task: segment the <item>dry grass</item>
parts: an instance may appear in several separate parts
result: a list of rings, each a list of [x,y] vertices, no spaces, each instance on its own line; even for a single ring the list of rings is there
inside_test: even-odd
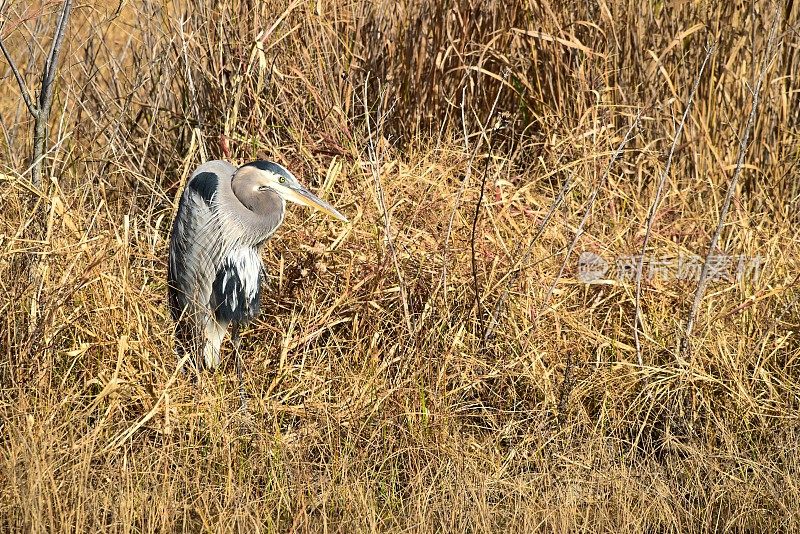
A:
[[[800,530],[800,378],[797,287],[800,72],[798,13],[761,0],[739,8],[728,2],[603,2],[564,6],[548,2],[295,2],[215,1],[124,3],[119,12],[99,1],[76,6],[57,89],[45,190],[31,190],[26,172],[30,126],[12,76],[3,69],[0,216],[0,529],[7,531],[431,531],[751,532]],[[252,159],[259,155],[281,160],[352,219],[345,227],[296,208],[263,254],[271,276],[262,296],[265,315],[244,334],[250,414],[239,412],[234,363],[194,384],[176,370],[165,296],[166,243],[177,194],[194,166],[206,158]],[[593,251],[608,259],[640,253],[649,211],[691,88],[711,42],[717,46],[700,81],[653,220],[647,256],[704,255],[717,225],[762,62],[768,61],[748,151],[718,247],[725,254],[767,258],[761,277],[713,282],[700,307],[688,355],[677,351],[696,283],[662,278],[642,282],[642,366],[636,361],[633,279],[586,285],[575,280],[578,252]],[[7,4],[4,35],[32,87],[45,52],[57,4]],[[771,51],[766,43],[775,13],[781,16]]]

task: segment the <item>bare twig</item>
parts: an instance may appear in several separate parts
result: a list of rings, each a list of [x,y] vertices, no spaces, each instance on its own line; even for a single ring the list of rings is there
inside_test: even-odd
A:
[[[47,140],[47,130],[53,96],[54,82],[58,64],[58,60],[72,7],[72,0],[65,0],[63,9],[59,17],[49,55],[46,61],[42,78],[41,88],[34,127],[34,147],[31,160],[32,164],[31,182],[37,187],[41,187],[42,163],[45,152]]]
[[[476,249],[476,239],[477,225],[480,213],[480,209],[483,199],[485,191],[485,187],[488,171],[489,163],[491,159],[492,147],[494,136],[490,136],[489,144],[483,170],[479,195],[475,207],[472,223],[470,244],[471,246],[471,266],[474,294],[474,299],[481,338],[485,340],[485,334],[486,330],[483,318],[480,287],[477,270]]]
[[[518,267],[514,268],[510,274],[503,292],[495,305],[489,325],[485,332],[485,339],[491,337],[498,321],[499,314],[512,286],[522,272],[531,254],[532,248],[535,243],[543,233],[556,211],[563,201],[568,193],[571,189],[572,179],[571,175],[563,184],[557,197],[553,202],[547,214],[540,224],[536,234],[530,239],[525,252],[522,256],[516,263]],[[518,255],[516,250],[514,256]]]
[[[0,47],[14,75],[19,86],[24,101],[30,113],[34,118],[38,116],[39,111],[33,104],[29,91],[13,59],[10,55],[3,42],[2,35],[0,35]]]
[[[187,20],[182,17],[179,21],[180,29],[181,47],[188,84],[188,87],[195,113],[198,127],[202,133],[204,130],[203,120],[198,102],[197,92],[192,75],[192,71],[188,54],[188,49],[186,37],[186,33],[184,30]],[[201,144],[205,144],[201,138]]]
[[[368,136],[368,150],[375,187],[377,200],[384,219],[384,231],[387,245],[398,281],[406,326],[410,336],[413,332],[408,302],[407,292],[391,235],[391,227],[389,213],[386,207],[383,191],[380,180],[380,163],[373,135],[377,136],[383,124],[382,107],[382,98],[380,88],[378,96],[378,105],[376,113],[378,131],[373,132],[371,124],[367,90],[369,77],[364,80],[363,99]]]
[[[471,177],[472,171],[472,166],[481,142],[476,142],[469,159],[465,175],[462,181],[451,212],[443,246],[443,262],[441,284],[445,301],[447,301],[447,267],[449,242],[456,213],[464,192]],[[469,153],[469,143],[466,125],[466,100],[465,96],[466,90],[466,86],[462,90],[461,106],[462,125],[465,151]]]
[[[479,219],[480,211],[484,195],[489,164],[491,160],[492,150],[495,137],[494,134],[497,128],[491,128],[487,140],[487,153],[481,180],[481,185],[478,199],[476,203],[472,224],[471,235],[471,264],[476,312],[479,326],[481,339],[485,339],[486,328],[484,323],[480,288],[477,271],[476,250],[476,240],[477,224]],[[493,113],[503,89],[503,84],[501,84],[498,91],[490,113]],[[486,137],[487,127],[490,119],[488,118],[481,128],[481,137]],[[508,77],[508,70],[503,71],[503,81]]]
[[[767,43],[761,70],[752,94],[751,108],[748,120],[740,141],[736,166],[733,174],[729,182],[727,192],[720,213],[718,224],[710,242],[704,261],[691,309],[686,320],[686,327],[679,348],[679,354],[691,354],[689,341],[692,333],[698,311],[708,283],[709,271],[709,262],[716,249],[740,174],[742,170],[750,136],[755,120],[758,107],[760,91],[766,72],[771,61],[770,57],[774,42],[775,33],[780,19],[780,8],[777,7]]]
[[[546,295],[541,308],[544,309],[548,303],[554,289],[561,277],[574,248],[583,232],[584,227],[592,211],[593,205],[601,188],[607,181],[614,163],[619,157],[630,140],[641,119],[642,110],[639,108],[633,122],[620,143],[612,155],[600,183],[596,185],[590,196],[588,204],[574,237],[570,243],[558,274],[553,281]],[[575,360],[570,349],[567,354],[562,385],[558,407],[558,417],[559,425],[563,425],[566,420],[569,399],[573,383],[572,370]],[[541,309],[537,315],[541,315]]]
[[[470,156],[467,166],[466,172],[452,209],[444,242],[443,253],[442,288],[445,301],[447,298],[447,259],[449,242],[456,213],[464,192],[471,178],[474,160],[481,145],[480,139],[475,144]],[[466,107],[465,97],[466,87],[462,91],[461,112],[465,151],[469,151],[469,136],[466,129],[466,115],[465,111]],[[494,115],[499,98],[502,90],[502,85],[498,90],[496,97],[490,110],[485,120],[481,126],[481,139],[485,138],[485,132],[489,123]]]
[[[46,61],[42,85],[42,91],[47,94],[39,100],[43,104],[51,100],[52,96],[52,85],[57,68],[58,60],[66,30],[66,26],[70,15],[72,4],[72,0],[65,0],[64,6],[59,18],[56,29],[50,52]]]
[[[63,7],[57,22],[54,36],[49,53],[44,66],[38,101],[35,105],[29,91],[13,59],[0,38],[0,47],[13,73],[20,88],[23,99],[30,113],[34,119],[33,144],[33,152],[31,158],[31,183],[37,188],[41,188],[42,163],[46,150],[48,120],[52,104],[55,76],[57,71],[58,61],[72,6],[72,0],[65,0]]]
[[[641,293],[641,281],[644,255],[648,244],[652,226],[661,198],[664,185],[670,170],[673,157],[687,119],[704,70],[716,46],[711,45],[708,49],[692,88],[680,123],[674,136],[665,167],[659,179],[655,198],[650,208],[646,224],[646,228],[640,255],[637,262],[636,273],[635,312],[634,337],[638,364],[643,366],[643,360],[639,329],[643,328],[640,303]]]
[[[624,137],[612,155],[600,183],[594,188],[591,194],[585,211],[576,231],[576,233],[567,250],[566,254],[559,271],[552,283],[541,306],[542,310],[546,307],[555,288],[562,275],[568,260],[579,238],[583,234],[583,229],[590,215],[600,189],[605,184],[607,180],[614,162],[618,159],[628,142],[630,141],[632,132],[637,128],[641,118],[641,108],[637,113],[633,122],[627,131]]]

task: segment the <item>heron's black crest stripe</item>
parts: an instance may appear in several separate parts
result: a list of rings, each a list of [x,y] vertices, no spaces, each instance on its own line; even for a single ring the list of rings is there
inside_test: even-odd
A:
[[[246,164],[243,166],[250,166],[264,171],[268,171],[278,175],[284,176],[288,179],[292,179],[294,178],[288,170],[281,165],[271,161],[265,160],[258,160]]]
[[[189,183],[189,187],[200,195],[206,203],[206,204],[210,206],[218,187],[218,177],[215,173],[209,172],[203,172],[196,175]]]

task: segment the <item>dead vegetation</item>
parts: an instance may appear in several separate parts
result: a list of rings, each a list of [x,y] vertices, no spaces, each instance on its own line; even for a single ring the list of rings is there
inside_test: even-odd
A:
[[[75,4],[57,79],[43,186],[30,186],[30,119],[9,68],[2,66],[0,233],[0,525],[3,531],[293,531],[614,532],[797,531],[800,514],[800,383],[797,286],[798,224],[798,9],[767,2],[600,2],[594,3],[423,1],[215,2],[211,1]],[[296,208],[263,254],[271,277],[261,296],[266,314],[243,335],[250,414],[240,415],[233,362],[195,384],[177,371],[165,298],[166,243],[177,194],[194,166],[206,159],[250,160],[260,156],[280,160],[352,220],[346,227]],[[47,53],[60,2],[5,2],[2,35],[31,88]],[[719,223],[722,231],[712,257],[764,258],[760,272],[711,280],[697,309],[688,352],[679,350],[698,281],[669,270],[680,259],[704,257]],[[640,284],[640,352],[636,353],[636,278],[616,276],[614,261],[640,255],[649,228]],[[613,268],[596,284],[578,282],[578,255],[586,250],[606,259]],[[760,92],[743,161],[736,165],[760,79]],[[695,81],[696,89],[680,138],[676,136]],[[730,206],[723,208],[735,172]]]

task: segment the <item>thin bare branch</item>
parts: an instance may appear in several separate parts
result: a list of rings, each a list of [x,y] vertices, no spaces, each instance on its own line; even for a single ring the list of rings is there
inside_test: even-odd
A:
[[[374,181],[377,200],[384,219],[384,230],[387,246],[391,256],[400,291],[405,321],[409,335],[413,335],[407,292],[394,245],[391,235],[391,226],[389,213],[386,207],[383,190],[380,179],[380,161],[375,141],[373,136],[377,137],[382,127],[384,118],[382,114],[383,97],[379,87],[378,94],[378,105],[376,113],[377,122],[376,126],[377,130],[373,131],[371,124],[367,90],[369,78],[365,77],[363,89],[363,99],[368,136],[368,152],[370,160],[370,165]]]
[[[493,333],[498,321],[499,314],[508,295],[511,287],[523,271],[532,251],[532,247],[543,233],[558,208],[566,197],[572,186],[572,175],[563,184],[557,197],[553,202],[547,214],[539,226],[538,230],[530,240],[523,255],[516,263],[518,267],[514,268],[510,274],[503,292],[495,305],[489,325],[484,335],[487,340]],[[516,256],[517,251],[513,254]]]
[[[50,103],[52,100],[53,82],[57,71],[58,61],[72,6],[72,0],[65,0],[64,5],[58,20],[56,29],[50,52],[46,61],[43,75],[39,109],[49,108]]]
[[[481,185],[478,199],[476,203],[472,224],[471,233],[471,264],[476,312],[477,317],[480,330],[481,339],[485,339],[486,329],[482,313],[482,306],[480,288],[477,271],[476,252],[476,240],[477,224],[479,219],[480,211],[485,191],[486,180],[493,147],[495,128],[489,130],[489,135],[487,139],[487,156],[485,162],[481,180]],[[503,88],[502,83],[499,88],[489,116],[486,122],[481,126],[482,137],[486,137],[486,133],[490,118],[495,109]],[[508,75],[508,71],[503,72],[504,81]]]
[[[780,8],[776,8],[775,13],[762,64],[761,70],[752,94],[751,108],[748,120],[741,138],[735,170],[729,182],[727,192],[720,212],[719,221],[711,240],[706,254],[691,309],[687,317],[685,331],[679,347],[679,354],[691,354],[689,342],[692,333],[698,311],[708,283],[709,271],[709,260],[715,252],[734,193],[742,170],[750,136],[756,117],[762,84],[771,61],[771,57],[776,30],[780,19]]]
[[[652,226],[661,198],[665,182],[671,168],[673,157],[691,108],[696,93],[705,68],[716,46],[712,44],[707,51],[693,85],[680,123],[674,136],[665,167],[659,179],[655,198],[649,210],[644,237],[640,254],[637,261],[636,274],[635,309],[634,337],[638,364],[643,365],[642,349],[640,338],[640,327],[643,328],[641,313],[641,282],[643,262],[650,236]]]
[[[469,151],[469,136],[466,127],[466,86],[462,90],[461,110],[465,152],[471,152],[465,175],[460,187],[451,212],[443,248],[443,256],[442,287],[445,300],[447,299],[447,262],[449,242],[456,213],[466,188],[471,179],[474,160],[481,145],[480,140],[476,141],[473,150]],[[481,131],[485,131],[495,112],[502,88],[502,85],[499,89],[492,106],[485,120],[481,126]],[[479,137],[485,139],[485,133]]]
[[[0,47],[12,71],[19,86],[24,101],[31,115],[35,118],[38,116],[39,111],[33,104],[30,93],[13,59],[6,48],[1,35],[0,35]]]
[[[600,189],[606,182],[615,161],[619,158],[628,142],[630,141],[632,132],[637,128],[641,119],[641,109],[637,111],[635,119],[627,131],[624,137],[612,155],[601,181],[593,190],[591,194],[585,211],[577,229],[576,233],[567,250],[566,254],[559,271],[552,283],[541,306],[540,311],[546,307],[551,297],[556,285],[562,276],[568,260],[571,255],[576,244],[583,232],[583,229],[590,215]]]
[[[48,131],[48,125],[53,96],[54,83],[58,65],[58,61],[72,6],[72,0],[65,0],[64,5],[59,17],[50,51],[44,67],[37,109],[38,113],[35,117],[33,137],[33,151],[31,159],[31,183],[36,187],[41,187],[42,181],[42,164],[46,150]]]

